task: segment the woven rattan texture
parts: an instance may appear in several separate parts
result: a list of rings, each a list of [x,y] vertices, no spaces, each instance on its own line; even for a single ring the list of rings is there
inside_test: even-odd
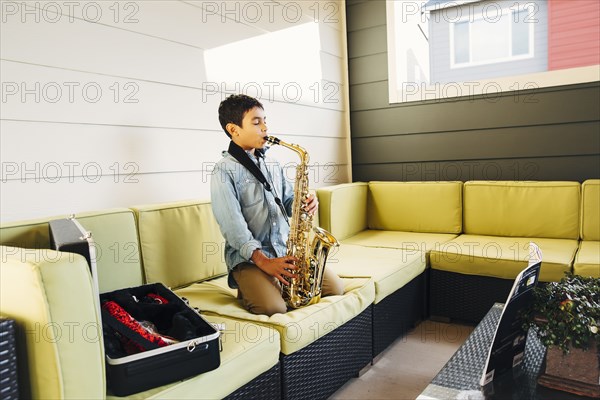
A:
[[[247,400],[251,399],[262,400],[276,400],[281,398],[280,364],[279,363],[254,379],[225,398],[225,400]]]
[[[436,317],[445,317],[453,320],[474,323],[478,323],[496,302],[505,303],[514,281],[497,278],[460,274],[432,269],[430,273],[430,315]]]
[[[572,398],[568,393],[552,391],[537,385],[537,379],[540,372],[545,354],[545,348],[540,342],[532,329],[528,333],[527,343],[523,363],[512,370],[496,377],[493,382],[487,385],[482,389],[479,384],[491,342],[502,311],[501,305],[497,304],[492,307],[487,314],[465,342],[433,380],[431,384],[436,385],[435,392],[440,398],[456,396],[456,393],[466,393],[470,391],[483,392],[487,398],[510,399],[527,399]],[[434,394],[431,390],[428,394]]]
[[[326,399],[352,377],[356,377],[361,369],[372,361],[372,338],[371,334],[372,320],[372,310],[369,306],[365,311],[343,325],[337,328],[306,347],[290,355],[281,355],[283,398],[288,399]]]
[[[437,385],[456,389],[467,390],[479,390],[479,380],[482,374],[484,364],[488,354],[489,348],[493,338],[499,317],[501,313],[501,308],[493,307],[489,313],[475,329],[466,341],[452,357],[441,371],[431,382]]]
[[[0,318],[0,398],[3,400],[11,400],[19,398],[17,367],[17,361],[15,337],[15,321],[10,319]]]
[[[414,327],[416,323],[424,317],[423,314],[424,304],[426,300],[425,279],[425,271],[406,285],[373,306],[373,358],[377,355],[391,344],[391,343]]]

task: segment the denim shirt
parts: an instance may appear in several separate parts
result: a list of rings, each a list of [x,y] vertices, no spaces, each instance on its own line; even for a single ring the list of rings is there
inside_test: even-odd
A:
[[[211,179],[211,207],[225,241],[224,255],[229,274],[228,282],[230,287],[237,289],[237,285],[231,273],[234,267],[243,262],[249,262],[253,252],[260,248],[264,254],[271,258],[286,256],[286,243],[289,232],[289,226],[275,200],[275,193],[280,197],[289,216],[290,215],[294,196],[292,184],[286,180],[281,167],[278,162],[267,157],[260,160],[259,167],[274,189],[270,192],[266,191],[263,185],[242,165],[225,150],[222,159],[216,163]],[[258,159],[252,154],[248,153],[251,160],[256,163]]]

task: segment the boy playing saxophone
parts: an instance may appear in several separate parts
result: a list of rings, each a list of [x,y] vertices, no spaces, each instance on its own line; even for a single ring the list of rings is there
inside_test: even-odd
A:
[[[247,310],[253,313],[270,315],[287,312],[287,306],[282,296],[282,285],[289,285],[288,279],[293,277],[297,267],[293,264],[298,261],[295,257],[286,256],[286,243],[290,230],[286,216],[291,214],[294,197],[294,188],[285,178],[281,166],[275,161],[265,157],[264,152],[267,135],[266,118],[263,105],[257,100],[245,95],[231,95],[219,105],[219,121],[224,131],[231,140],[229,149],[215,166],[211,181],[211,201],[213,212],[225,239],[225,259],[229,273],[228,278],[229,287],[238,288],[238,296]],[[343,283],[335,273],[325,268],[323,275],[322,296],[343,294]],[[308,195],[304,208],[310,215],[318,211],[318,201],[314,195]]]

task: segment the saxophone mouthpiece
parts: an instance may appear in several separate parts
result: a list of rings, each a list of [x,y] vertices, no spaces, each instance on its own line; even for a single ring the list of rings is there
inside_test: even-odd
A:
[[[268,136],[267,135],[266,140],[269,145],[278,145],[280,143],[280,139],[277,138],[273,136]]]

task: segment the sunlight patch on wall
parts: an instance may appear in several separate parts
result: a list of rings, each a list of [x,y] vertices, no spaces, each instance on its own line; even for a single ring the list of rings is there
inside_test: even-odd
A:
[[[232,93],[243,93],[270,102],[277,100],[295,103],[314,103],[314,93],[320,87],[322,78],[321,51],[319,25],[311,22],[289,28],[260,35],[205,51],[205,60],[207,80],[203,85],[206,95],[220,93],[223,98]]]

